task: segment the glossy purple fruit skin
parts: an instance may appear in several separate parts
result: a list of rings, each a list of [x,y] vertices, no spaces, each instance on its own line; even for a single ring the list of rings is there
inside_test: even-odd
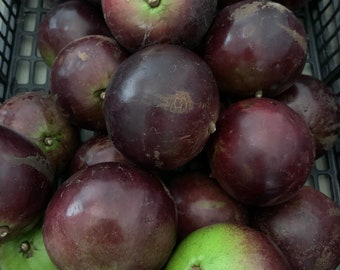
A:
[[[44,16],[38,26],[38,41],[37,46],[43,58],[49,66],[52,66],[56,56],[61,50],[64,47],[70,42],[76,39],[84,36],[97,34],[99,35],[112,36],[105,22],[101,9],[86,1],[76,0],[66,1],[62,3],[58,3],[50,10]]]
[[[102,8],[105,20],[114,38],[125,48],[130,52],[134,52],[150,45],[167,43],[179,45],[192,49],[199,45],[210,26],[216,13],[217,0],[161,0],[159,6],[154,8],[149,7],[146,1],[102,0]]]
[[[78,127],[75,126],[70,116],[63,109],[58,102],[56,96],[49,93],[38,91],[27,92],[13,96],[5,101],[0,107],[0,124],[8,127],[16,131],[26,137],[40,148],[48,159],[56,174],[63,174],[72,158],[80,142],[80,133]],[[47,138],[53,139],[53,145],[48,145],[43,141]]]
[[[300,75],[292,86],[280,95],[274,98],[286,104],[300,115],[308,124],[314,137],[316,148],[316,158],[320,157],[332,148],[335,144],[340,132],[340,106],[339,99],[330,87],[320,80],[315,77],[308,75]]]
[[[108,133],[117,149],[128,159],[134,163],[142,166],[164,170],[175,169],[185,164],[201,152],[210,136],[214,131],[220,108],[219,94],[215,79],[206,63],[197,55],[191,51],[179,46],[167,44],[156,44],[148,47],[135,53],[122,63],[108,86],[104,106]]]
[[[246,206],[229,196],[219,185],[215,179],[209,177],[209,175],[205,173],[197,171],[187,171],[180,174],[173,179],[169,180],[167,185],[171,194],[175,201],[178,213],[178,234],[179,240],[183,239],[193,231],[204,226],[224,222],[244,225],[248,225],[248,211]]]
[[[0,125],[0,232],[8,227],[9,231],[7,235],[3,237],[0,236],[0,243],[32,228],[42,217],[53,191],[53,171],[48,161],[40,149],[26,138],[14,131],[4,126]]]
[[[276,206],[254,209],[251,226],[267,235],[282,251],[289,262],[293,269],[313,269],[324,270],[335,269],[340,263],[340,209],[338,205],[323,193],[311,187],[303,186],[293,198],[286,202]]]
[[[293,12],[278,3],[267,1],[244,0],[227,6],[218,14],[207,35],[203,51],[203,57],[212,69],[218,83],[220,90],[233,97],[238,98],[254,97],[261,90],[263,96],[272,97],[281,93],[292,85],[297,76],[301,73],[305,64],[307,55],[307,36],[303,25]]]
[[[90,138],[86,141],[81,144],[73,156],[70,167],[70,173],[72,174],[81,169],[98,163],[107,162],[116,162],[126,164],[131,164],[131,162],[124,157],[116,148],[113,144],[110,138],[107,134],[98,134]]]
[[[81,170],[72,175],[55,193],[46,211],[43,230],[43,236],[46,249],[52,260],[60,270],[87,269],[160,269],[164,265],[171,253],[176,243],[177,226],[177,214],[174,202],[168,191],[159,179],[147,172],[131,165],[124,165],[112,162],[96,164]]]
[[[73,41],[65,46],[59,54],[51,68],[50,82],[51,92],[57,95],[60,104],[74,119],[76,124],[81,128],[96,131],[106,131],[103,106],[103,99],[101,94],[105,92],[111,78],[121,63],[127,56],[114,39],[101,35],[89,35]]]
[[[260,206],[267,206],[279,204],[293,197],[296,193],[306,182],[314,164],[315,152],[315,144],[311,133],[305,121],[294,111],[283,103],[269,98],[249,98],[236,102],[224,110],[221,114],[216,127],[217,128],[210,146],[209,160],[213,175],[225,191],[234,198],[246,204]]]

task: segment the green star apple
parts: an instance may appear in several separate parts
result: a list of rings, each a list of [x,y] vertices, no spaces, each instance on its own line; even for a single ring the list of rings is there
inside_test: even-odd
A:
[[[218,223],[200,228],[190,234],[183,240],[179,244],[168,261],[165,270],[238,270],[242,269],[253,270],[287,270],[291,269],[286,259],[282,253],[272,241],[267,238],[264,234],[247,226],[228,223]]]
[[[0,245],[0,269],[3,270],[57,270],[56,266],[54,265],[46,251],[42,235],[42,226],[36,226],[26,233],[8,241],[7,241]]]

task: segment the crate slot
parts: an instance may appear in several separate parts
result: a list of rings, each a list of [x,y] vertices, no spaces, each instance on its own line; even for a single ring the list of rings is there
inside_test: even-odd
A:
[[[34,74],[33,83],[39,85],[43,85],[47,83],[47,79],[48,69],[46,65],[43,61],[39,61],[35,63],[34,70]]]

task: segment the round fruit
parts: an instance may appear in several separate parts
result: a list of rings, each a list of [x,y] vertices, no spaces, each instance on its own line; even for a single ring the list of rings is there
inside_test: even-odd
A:
[[[116,73],[112,78],[107,90],[104,106],[108,133],[117,149],[129,160],[135,163],[149,168],[168,169],[175,169],[185,164],[202,151],[211,133],[215,132],[215,123],[218,117],[220,105],[218,89],[211,70],[202,59],[190,50],[179,46],[167,44],[159,44],[147,47],[133,54],[120,65]]]
[[[288,260],[293,269],[298,270],[308,269],[323,270],[335,269],[340,263],[340,208],[329,197],[317,190],[311,187],[304,186],[299,191],[292,199],[282,204],[270,207],[255,208],[253,212],[253,217],[251,222],[251,226],[266,234],[269,238],[273,240],[282,251]]]
[[[248,223],[248,212],[246,207],[239,202],[230,197],[218,184],[214,179],[210,178],[206,173],[195,171],[185,171],[169,181],[168,186],[170,192],[175,201],[178,213],[178,233],[179,239],[182,239],[190,233],[198,228],[217,223],[226,222],[247,225]]]
[[[245,269],[250,270],[292,270],[282,253],[273,242],[268,239],[265,234],[249,227],[230,223],[218,223],[203,227],[191,233],[183,240],[182,240],[174,251],[167,264],[164,270],[226,270],[224,269],[233,270]]]
[[[67,167],[80,143],[80,133],[78,128],[74,124],[71,117],[65,112],[58,102],[57,97],[51,94],[38,91],[33,92],[26,92],[13,96],[5,101],[0,107],[0,124],[8,127],[16,131],[27,138],[38,146],[46,156],[55,172],[59,175],[65,172]]]
[[[80,146],[75,153],[71,162],[70,169],[71,174],[81,169],[98,163],[105,162],[115,162],[127,164],[127,163],[131,164],[131,162],[126,159],[116,148],[113,144],[109,136],[108,135],[98,134],[91,137]]]
[[[41,218],[52,193],[54,178],[53,171],[46,157],[36,145],[18,133],[6,127],[0,125],[0,243],[5,240],[14,237],[27,231],[33,227]]]
[[[105,20],[114,38],[125,48],[130,52],[134,52],[148,46],[161,43],[168,43],[175,44],[190,48],[198,46],[213,21],[216,12],[217,0],[154,0],[141,0],[137,1],[115,0],[102,0],[102,8]]]
[[[44,241],[48,254],[59,270],[88,269],[94,270],[111,269],[127,270],[132,269],[160,269],[166,262],[176,243],[177,214],[174,202],[168,191],[159,179],[145,171],[131,165],[123,165],[115,162],[94,164],[75,173],[63,183],[53,196],[45,213],[43,232]]]
[[[59,103],[68,113],[72,115],[79,127],[90,130],[99,131],[105,131],[106,128],[105,123],[103,107],[105,92],[111,78],[120,64],[127,56],[121,49],[114,39],[100,35],[88,35],[68,43],[60,52],[51,68],[50,82],[51,92],[57,95]]]
[[[267,97],[272,97],[281,93],[293,84],[296,78],[302,71],[306,61],[307,53],[307,37],[302,22],[288,9],[281,4],[270,1],[243,0],[227,6],[218,14],[208,33],[204,48],[203,56],[212,69],[217,80],[220,90],[231,96],[238,98],[253,97],[259,93]]]
[[[85,36],[97,34],[101,35],[112,36],[107,26],[100,9],[86,1],[76,0],[71,1],[66,1],[62,3],[58,3],[50,10],[46,14],[39,23],[38,32],[38,41],[37,46],[43,58],[48,66],[52,66],[53,63],[57,55],[67,44],[75,39]]]
[[[283,93],[274,98],[286,104],[300,115],[308,124],[314,137],[316,148],[316,158],[320,157],[333,147],[340,133],[340,104],[338,98],[329,86],[320,80],[312,76],[306,75],[300,75],[292,86]]]
[[[42,228],[40,224],[40,226],[36,226],[25,233],[0,245],[0,269],[3,270],[57,270],[56,266],[52,262],[47,253],[43,240],[42,232]]]
[[[236,102],[222,111],[216,127],[216,132],[210,146],[209,156],[212,173],[224,190],[234,198],[246,204],[262,206],[267,206],[281,203],[292,197],[306,182],[314,164],[314,153],[315,149],[313,137],[305,121],[294,111],[285,104],[269,98],[249,98]]]

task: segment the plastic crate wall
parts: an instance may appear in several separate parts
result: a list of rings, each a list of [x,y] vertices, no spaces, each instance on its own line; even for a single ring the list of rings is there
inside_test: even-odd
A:
[[[9,0],[1,0],[0,5],[0,102],[20,92],[36,90],[49,91],[49,69],[42,59],[37,48],[37,32],[39,21],[52,6],[50,0],[27,0],[23,1]],[[295,13],[303,22],[308,35],[308,45],[309,51],[304,73],[313,75],[330,85],[340,99],[340,0],[312,0],[306,8]],[[339,173],[340,169],[340,138],[335,147],[324,156],[317,160],[307,183],[324,192],[340,205]]]
[[[7,0],[11,9],[16,10],[15,31],[13,31],[15,40],[12,46],[12,50],[10,66],[7,76],[8,80],[4,95],[0,96],[5,99],[20,92],[35,90],[40,90],[47,91],[49,87],[49,73],[48,68],[42,59],[37,48],[37,33],[38,25],[41,19],[51,7],[48,0],[32,0],[20,1]]]
[[[11,0],[3,0],[0,4],[0,66],[0,101],[3,101],[7,90],[8,85],[10,84],[9,73],[10,73],[11,61],[13,53],[13,47],[15,39],[15,34],[17,26],[18,11],[18,5],[11,2]]]
[[[311,1],[303,16],[303,21],[308,34],[309,58],[307,62],[307,69],[309,64],[311,74],[328,84],[336,94],[340,103],[340,1],[336,0],[317,0]],[[316,162],[315,167],[312,172],[310,181],[313,186],[327,193],[340,205],[340,191],[339,187],[340,179],[340,140],[338,139],[334,148]]]

